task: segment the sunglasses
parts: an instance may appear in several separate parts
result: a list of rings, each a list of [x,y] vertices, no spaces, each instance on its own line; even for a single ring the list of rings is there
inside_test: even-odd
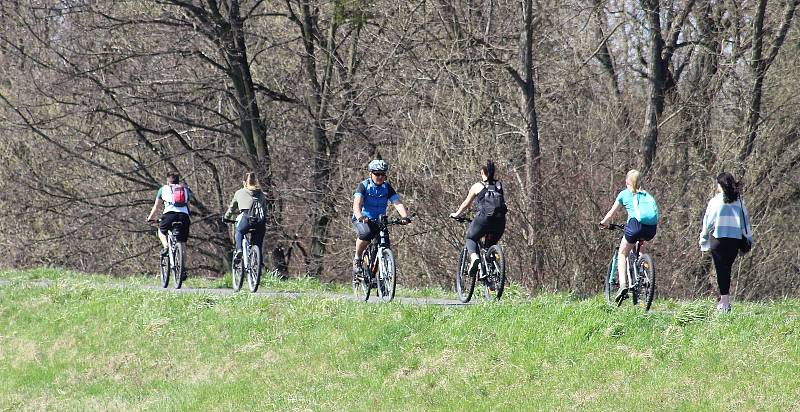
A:
[[[380,172],[372,172],[372,174],[379,177],[386,176],[386,173]]]

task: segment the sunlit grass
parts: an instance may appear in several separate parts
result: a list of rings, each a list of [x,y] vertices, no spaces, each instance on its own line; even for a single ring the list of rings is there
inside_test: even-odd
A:
[[[609,410],[795,410],[800,409],[798,300],[788,300],[767,304],[737,302],[731,314],[717,314],[711,301],[657,301],[652,312],[645,315],[631,306],[613,310],[599,297],[581,299],[569,294],[544,294],[500,303],[450,307],[400,304],[365,304],[317,294],[296,298],[260,297],[245,293],[222,295],[208,293],[178,294],[153,288],[111,286],[154,285],[154,279],[118,279],[50,269],[0,274],[0,331],[0,410]],[[327,285],[306,278],[291,288],[328,293]],[[265,278],[264,289],[278,288],[282,281]]]

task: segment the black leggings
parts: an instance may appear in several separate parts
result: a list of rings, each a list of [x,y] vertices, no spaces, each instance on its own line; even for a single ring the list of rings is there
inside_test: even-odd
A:
[[[481,215],[476,215],[469,226],[466,236],[466,246],[469,253],[478,253],[478,243],[482,237],[486,237],[484,245],[487,248],[497,243],[503,235],[506,222],[505,217],[501,218],[491,218]]]
[[[720,295],[728,295],[729,293],[732,266],[738,254],[740,240],[731,238],[718,238],[719,244],[717,248],[711,251],[712,256],[716,271]]]

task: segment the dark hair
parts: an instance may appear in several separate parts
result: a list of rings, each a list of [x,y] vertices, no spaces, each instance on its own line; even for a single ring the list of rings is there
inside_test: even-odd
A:
[[[495,181],[494,174],[495,176],[495,167],[494,162],[490,159],[486,161],[486,164],[481,167],[481,169],[486,176],[487,177],[487,181],[491,182]]]
[[[741,185],[741,181],[736,181],[732,174],[727,172],[721,172],[717,177],[717,182],[721,187],[723,191],[723,199],[725,203],[731,203],[737,200],[740,195]]]
[[[167,180],[169,184],[178,184],[180,180],[180,175],[176,172],[169,172],[167,175]]]

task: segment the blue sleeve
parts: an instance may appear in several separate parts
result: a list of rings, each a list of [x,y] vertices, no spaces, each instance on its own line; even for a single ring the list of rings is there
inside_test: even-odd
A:
[[[397,202],[400,200],[400,196],[396,192],[392,186],[387,183],[388,187],[388,200],[393,203]]]
[[[354,193],[354,197],[357,197],[364,196],[364,195],[366,191],[366,187],[362,181],[361,183],[359,183]]]
[[[625,204],[625,198],[626,198],[625,194],[627,190],[628,189],[624,189],[618,194],[615,200],[618,203],[624,206]]]
[[[156,199],[158,199],[162,197],[162,195],[163,185],[162,188],[161,186],[157,192]]]

